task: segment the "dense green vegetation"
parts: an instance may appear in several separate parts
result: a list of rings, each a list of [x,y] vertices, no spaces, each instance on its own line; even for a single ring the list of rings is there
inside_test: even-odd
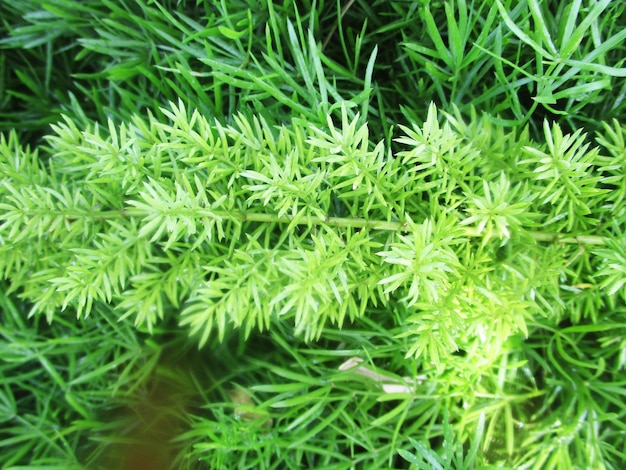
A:
[[[215,468],[621,469],[626,459],[626,4],[608,1],[367,1],[325,2],[93,0],[0,0],[0,438],[2,469]]]

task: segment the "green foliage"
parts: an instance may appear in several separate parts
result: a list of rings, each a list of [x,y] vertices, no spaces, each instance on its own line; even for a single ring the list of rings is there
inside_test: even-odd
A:
[[[442,444],[443,455],[438,454],[427,446],[410,438],[409,441],[418,453],[417,455],[409,452],[403,449],[399,449],[398,452],[404,459],[421,469],[435,469],[439,470],[448,469],[470,469],[475,468],[474,463],[479,449],[479,445],[484,431],[484,416],[482,416],[477,426],[476,431],[471,449],[465,454],[462,443],[457,440],[455,441],[452,427],[449,422],[449,415],[446,411],[444,415],[443,429],[444,441]]]
[[[476,313],[480,305],[495,304],[516,314],[515,329],[499,331],[502,342],[512,333],[527,330],[516,309],[539,311],[526,287],[496,282],[498,269],[485,268],[493,257],[490,238],[526,244],[538,236],[527,229],[567,218],[567,228],[588,229],[590,207],[603,207],[607,192],[593,189],[599,179],[587,173],[597,153],[579,135],[563,136],[559,128],[545,129],[549,137],[546,153],[541,145],[515,145],[532,158],[523,160],[506,176],[496,158],[480,159],[480,150],[448,124],[440,128],[433,108],[428,121],[398,141],[410,148],[394,156],[380,144],[369,144],[367,126],[357,126],[358,114],[351,122],[344,107],[341,128],[329,121],[327,130],[299,123],[273,129],[263,117],[248,120],[240,114],[232,127],[210,122],[196,111],[189,114],[182,103],[161,111],[171,123],[137,118],[116,128],[110,120],[106,137],[99,128],[80,132],[71,120],[55,126],[56,135],[48,137],[48,166],[42,167],[14,138],[4,142],[3,166],[10,177],[3,183],[3,273],[33,306],[30,314],[45,313],[50,320],[58,309],[73,307],[79,317],[88,316],[96,301],[119,305],[123,318],[134,316],[136,325],[152,330],[168,309],[182,307],[182,325],[190,325],[204,345],[215,327],[221,340],[231,326],[268,328],[272,320],[294,318],[296,330],[309,339],[318,338],[327,321],[340,325],[361,316],[369,305],[391,305],[398,296],[410,309],[419,303],[449,314],[468,302]],[[33,161],[39,180],[31,184],[17,173],[21,161]],[[478,236],[483,253],[477,263],[469,236]],[[451,351],[459,347],[450,337],[445,343]],[[517,196],[523,179],[527,188],[521,199]],[[521,304],[506,302],[507,297],[523,299]],[[541,215],[544,204],[555,209]],[[468,326],[459,321],[451,330]],[[518,183],[511,190],[508,178]]]
[[[51,326],[42,321],[26,321],[19,307],[3,294],[0,300],[3,315],[0,330],[0,345],[2,359],[0,393],[2,430],[0,434],[3,446],[3,468],[16,468],[26,461],[34,468],[83,468],[94,448],[89,441],[110,432],[115,426],[114,422],[106,422],[101,415],[122,407],[123,399],[113,400],[114,396],[129,396],[155,366],[159,348],[143,346],[132,325],[118,323],[116,314],[111,309],[99,307],[98,312],[99,322],[82,322],[78,325],[59,316]]]
[[[580,262],[604,265],[596,275],[602,279],[602,303],[614,304],[623,293],[620,251],[614,248],[620,233],[607,226],[588,240],[609,246],[590,252],[562,245],[553,256],[539,241],[562,238],[563,234],[532,231],[537,225],[547,227],[577,211],[573,228],[590,230],[584,221],[593,208],[610,204],[609,191],[582,190],[597,183],[599,177],[585,176],[599,154],[579,135],[563,135],[558,127],[546,128],[548,144],[537,144],[528,139],[511,147],[516,154],[486,154],[459,130],[463,127],[452,118],[441,127],[433,107],[428,121],[398,140],[408,148],[394,157],[381,143],[369,143],[367,128],[348,118],[344,107],[341,127],[319,128],[295,119],[291,126],[270,126],[262,116],[249,120],[240,114],[232,127],[213,122],[179,104],[161,111],[171,122],[138,118],[116,128],[110,121],[105,137],[98,127],[81,132],[70,119],[55,127],[56,134],[48,138],[46,165],[18,145],[16,135],[3,142],[3,166],[10,177],[3,182],[2,270],[20,296],[32,305],[30,314],[45,313],[51,320],[68,307],[84,318],[100,303],[115,305],[122,320],[133,316],[136,325],[152,332],[165,319],[177,314],[204,346],[215,329],[220,342],[235,328],[242,327],[247,338],[255,328],[274,331],[278,322],[292,324],[295,334],[310,340],[320,338],[328,325],[354,324],[375,307],[399,312],[390,326],[407,357],[413,357],[429,371],[479,377],[507,356],[511,339],[529,335],[529,325],[554,324],[561,316],[558,305],[566,302],[568,290],[561,285],[575,275],[564,261],[575,252]],[[573,189],[553,192],[546,202],[545,177],[569,181]],[[505,161],[531,156],[504,173]],[[33,166],[35,182],[16,171]],[[582,233],[568,233],[566,241],[585,242]],[[453,359],[457,350],[465,351],[465,361]]]
[[[623,113],[623,97],[613,102],[603,102],[601,97],[608,90],[617,88],[622,97],[624,92],[624,41],[626,34],[623,29],[624,5],[606,0],[587,6],[583,1],[550,3],[536,0],[518,2],[504,1],[467,2],[461,0],[450,2],[423,2],[415,13],[415,5],[394,3],[394,7],[401,11],[403,19],[381,27],[384,32],[397,27],[403,34],[402,75],[396,83],[400,87],[407,87],[424,98],[435,96],[444,107],[454,104],[466,109],[469,104],[505,117],[510,125],[530,124],[539,128],[540,120],[533,116],[547,116],[561,120],[574,130],[582,124],[593,125],[593,119],[606,119]],[[418,19],[409,27],[405,27],[409,18],[417,13]],[[603,32],[596,36],[594,30]]]
[[[161,464],[174,468],[621,468],[625,458],[626,296],[626,131],[624,70],[625,8],[622,2],[466,1],[377,2],[127,1],[0,1],[0,277],[0,459],[4,468],[129,468]]]

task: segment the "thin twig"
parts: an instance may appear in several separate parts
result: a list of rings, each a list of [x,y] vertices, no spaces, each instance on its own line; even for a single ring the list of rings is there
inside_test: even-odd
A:
[[[322,48],[322,52],[324,51],[327,45],[332,37],[338,26],[339,22],[340,21],[341,21],[348,10],[354,2],[356,0],[349,0],[346,4],[342,9],[340,14],[340,18],[338,20],[326,36],[323,42]]]

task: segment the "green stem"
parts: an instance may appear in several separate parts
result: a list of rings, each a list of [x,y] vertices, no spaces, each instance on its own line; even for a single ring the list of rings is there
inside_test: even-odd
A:
[[[327,225],[342,228],[364,228],[372,230],[397,231],[402,230],[406,230],[406,224],[399,222],[348,218],[330,217],[324,219],[319,217],[312,216],[310,217],[304,217],[296,223],[300,225]],[[255,213],[238,213],[243,220],[250,221],[272,223],[281,223],[288,224],[293,222],[293,218],[287,216],[279,217],[273,214]],[[229,213],[228,216],[233,216],[233,213]]]
[[[388,231],[407,231],[407,224],[399,221],[365,220],[367,219],[333,217],[323,218],[315,216],[308,216],[297,220],[296,225],[325,225],[340,228],[351,228]],[[529,231],[530,236],[539,242],[591,245],[606,245],[607,239],[603,236],[558,234],[534,231]],[[267,223],[290,224],[294,222],[293,217],[264,213],[247,213],[239,211],[228,212],[218,211],[207,211],[207,217],[219,217],[225,219],[238,219],[245,221]],[[480,233],[473,227],[467,227],[464,234],[469,237],[481,237]],[[145,216],[144,211],[128,209],[122,214],[139,217]]]

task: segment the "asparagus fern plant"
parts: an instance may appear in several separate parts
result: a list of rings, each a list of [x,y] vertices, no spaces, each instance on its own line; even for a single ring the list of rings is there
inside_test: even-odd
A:
[[[83,2],[50,0],[0,5],[6,13],[0,70],[7,91],[0,106],[0,270],[2,277],[0,341],[0,454],[6,468],[125,468],[136,464],[175,468],[619,468],[625,458],[626,249],[624,238],[626,133],[623,96],[624,6],[606,1],[552,7],[546,2],[389,2],[301,5],[246,2]],[[52,89],[58,74],[68,72],[76,79],[65,91]],[[6,58],[19,66],[10,74]]]
[[[545,127],[547,145],[537,145],[524,134],[487,138],[478,145],[463,132],[463,122],[450,118],[440,126],[434,105],[424,125],[405,129],[398,142],[407,147],[395,155],[380,142],[370,143],[367,126],[349,118],[344,104],[342,123],[320,128],[297,121],[290,126],[270,126],[264,118],[237,116],[233,127],[210,121],[179,103],[161,111],[171,122],[138,118],[117,127],[109,120],[105,136],[99,127],[81,131],[70,119],[53,127],[55,134],[47,138],[46,158],[19,146],[15,135],[3,140],[3,255],[2,269],[15,291],[32,304],[31,315],[42,313],[49,319],[71,306],[79,318],[88,316],[97,301],[117,306],[122,319],[129,318],[150,332],[158,321],[178,310],[181,325],[189,325],[203,346],[215,330],[220,341],[231,327],[269,329],[273,321],[290,321],[305,340],[318,339],[327,322],[338,326],[362,316],[371,305],[403,309],[414,328],[404,333],[421,344],[410,349],[436,361],[460,347],[453,338],[472,337],[504,343],[510,334],[527,333],[525,318],[549,313],[556,319],[561,291],[575,277],[569,264],[554,265],[584,248],[586,263],[595,263],[606,278],[614,277],[615,256],[596,260],[592,247],[613,241],[617,234],[609,221],[611,190],[599,187],[602,171],[592,171],[599,148],[590,148],[583,135],[564,135],[558,125]],[[620,285],[606,285],[615,296]],[[524,273],[519,270],[520,255],[524,255]]]

